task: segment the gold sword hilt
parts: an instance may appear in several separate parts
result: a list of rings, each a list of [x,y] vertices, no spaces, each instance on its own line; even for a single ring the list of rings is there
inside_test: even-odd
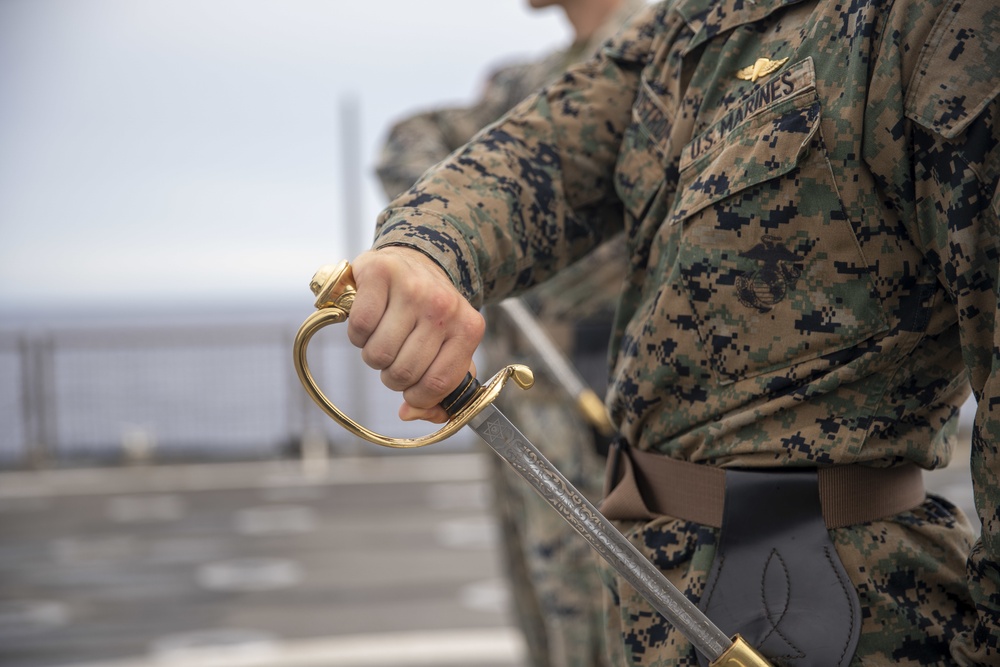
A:
[[[324,412],[352,434],[378,445],[395,448],[416,448],[436,443],[446,439],[462,428],[497,397],[510,378],[522,389],[530,388],[534,381],[532,371],[526,366],[518,364],[507,365],[482,386],[470,373],[457,389],[441,402],[451,418],[441,429],[431,434],[414,438],[392,438],[375,433],[354,421],[337,408],[326,396],[316,383],[307,363],[307,347],[313,336],[323,327],[347,321],[357,290],[350,263],[344,260],[337,264],[323,266],[313,276],[309,286],[316,298],[317,311],[309,316],[298,329],[293,346],[293,360],[298,377],[311,398]]]

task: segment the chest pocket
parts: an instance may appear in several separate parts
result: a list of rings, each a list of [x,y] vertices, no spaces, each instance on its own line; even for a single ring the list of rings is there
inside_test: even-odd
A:
[[[694,139],[684,150],[678,192],[667,220],[678,248],[674,276],[689,301],[702,347],[718,380],[724,384],[782,369],[843,350],[887,328],[886,319],[861,248],[841,201],[820,131],[821,104],[812,86],[790,98],[756,111],[733,128],[714,126]]]

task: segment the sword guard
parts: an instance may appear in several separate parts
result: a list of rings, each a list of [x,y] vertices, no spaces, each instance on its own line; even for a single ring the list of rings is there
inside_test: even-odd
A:
[[[526,366],[518,364],[508,365],[468,396],[463,395],[460,408],[452,414],[449,410],[450,419],[442,428],[431,434],[415,438],[391,438],[369,430],[348,417],[331,402],[318,386],[309,368],[307,360],[307,347],[314,334],[326,326],[347,321],[356,293],[356,286],[350,264],[345,260],[335,265],[322,266],[313,276],[310,287],[316,298],[316,312],[307,317],[297,332],[293,345],[293,360],[298,377],[312,400],[329,416],[351,433],[378,445],[395,448],[416,448],[436,443],[448,438],[464,426],[496,398],[509,379],[523,389],[529,389],[534,383],[532,371]],[[468,376],[462,384],[462,389],[476,380]]]

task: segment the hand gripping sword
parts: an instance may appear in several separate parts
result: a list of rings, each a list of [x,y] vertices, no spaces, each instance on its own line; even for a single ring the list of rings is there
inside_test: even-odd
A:
[[[293,359],[297,373],[308,394],[325,413],[350,432],[378,445],[396,448],[413,448],[440,442],[468,425],[573,527],[609,565],[675,627],[709,660],[711,667],[769,667],[769,663],[738,634],[730,638],[717,627],[615,528],[519,431],[492,403],[509,378],[523,389],[531,388],[533,377],[529,368],[519,365],[507,366],[482,386],[471,374],[441,403],[451,418],[438,432],[416,438],[389,438],[370,431],[343,414],[320,390],[309,369],[306,357],[308,344],[315,333],[324,327],[347,320],[357,291],[349,263],[344,261],[323,267],[314,275],[310,286],[316,298],[316,311],[303,322],[294,340]]]

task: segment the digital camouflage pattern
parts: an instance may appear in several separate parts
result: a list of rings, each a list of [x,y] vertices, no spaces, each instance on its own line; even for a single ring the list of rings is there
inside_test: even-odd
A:
[[[517,621],[523,631],[532,667],[603,667],[606,663],[602,586],[595,556],[587,543],[499,458],[493,458],[494,504],[501,528],[504,561],[511,582]],[[552,82],[570,66],[589,57],[622,26],[626,19],[647,5],[646,0],[625,0],[596,33],[540,60],[500,68],[489,79],[480,98],[471,106],[430,110],[398,121],[390,130],[376,167],[384,190],[390,198],[412,186],[422,174],[543,85]],[[598,454],[594,435],[579,414],[572,398],[546,376],[530,345],[512,328],[499,310],[487,309],[487,376],[509,363],[523,363],[536,370],[536,384],[531,392],[506,392],[498,403],[545,456],[593,502],[599,501],[603,484],[605,458]],[[601,396],[607,387],[607,353],[614,312],[626,266],[624,240],[620,238],[602,246],[549,283],[537,287],[525,295],[538,321]]]
[[[630,446],[708,465],[754,467],[916,463],[929,470],[949,464],[956,441],[956,416],[971,387],[978,402],[970,463],[983,536],[976,541],[962,512],[939,498],[888,520],[833,530],[831,535],[865,610],[854,665],[1000,665],[1000,395],[998,309],[1000,134],[1000,6],[989,0],[670,0],[648,10],[595,58],[518,107],[396,199],[381,216],[377,246],[403,243],[431,254],[475,306],[541,283],[604,239],[625,231],[629,265],[615,331],[609,408]],[[695,665],[691,645],[609,572],[609,641],[615,665]],[[697,602],[714,552],[715,531],[666,516],[650,523],[622,525],[628,537]]]

